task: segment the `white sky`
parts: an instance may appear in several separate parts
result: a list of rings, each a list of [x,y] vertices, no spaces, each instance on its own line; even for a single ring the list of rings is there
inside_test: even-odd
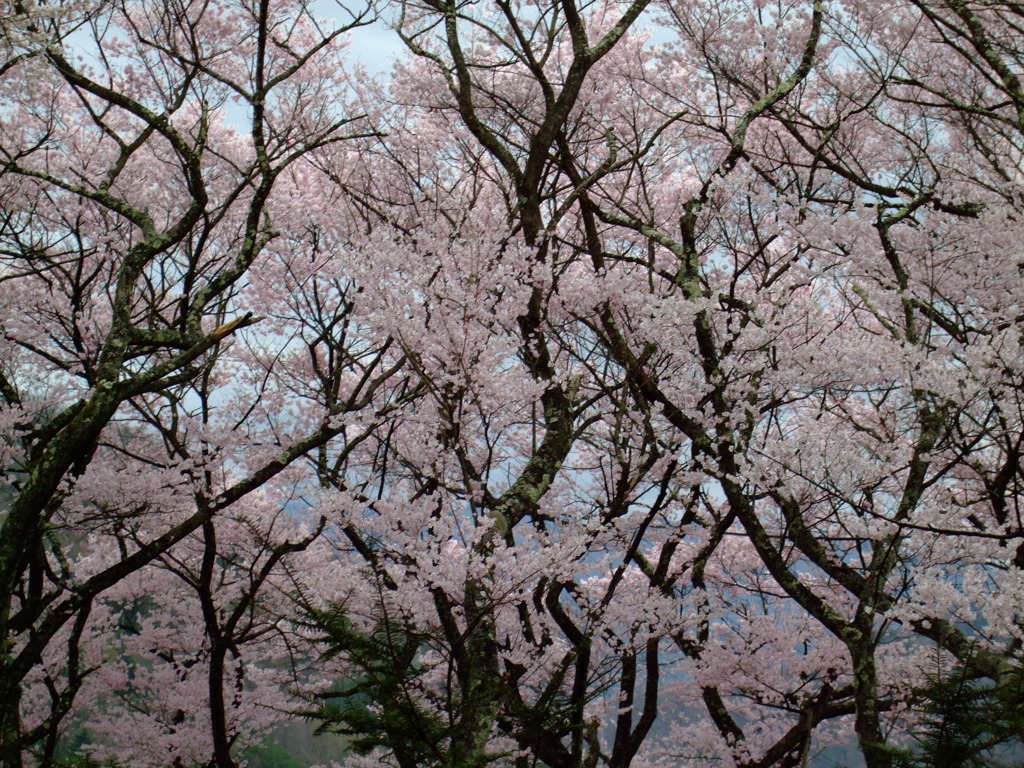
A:
[[[405,52],[404,47],[394,32],[390,30],[382,22],[378,21],[371,25],[353,30],[349,36],[349,55],[353,61],[358,61],[371,72],[377,74],[388,73],[394,60]]]

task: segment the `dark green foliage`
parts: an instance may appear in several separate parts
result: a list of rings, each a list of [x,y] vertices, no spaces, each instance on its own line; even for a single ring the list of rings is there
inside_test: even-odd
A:
[[[294,756],[282,746],[267,738],[261,745],[247,749],[242,756],[248,768],[305,768],[305,764]]]
[[[447,723],[441,716],[428,710],[420,699],[418,679],[424,670],[417,660],[424,639],[383,621],[369,633],[361,631],[342,613],[316,615],[316,624],[325,634],[331,649],[329,656],[341,656],[351,663],[359,673],[335,691],[316,715],[321,724],[319,730],[350,736],[350,748],[358,754],[367,754],[379,746],[392,752],[402,768],[426,768],[445,765],[445,744],[448,737]]]
[[[969,659],[946,669],[937,661],[938,671],[930,676],[928,684],[916,693],[912,705],[922,715],[917,730],[912,735],[916,743],[913,749],[884,749],[893,757],[893,768],[996,768],[1005,764],[997,756],[1015,754],[1014,766],[1021,763],[1021,751],[1024,746],[1024,688],[1020,675],[1013,675],[998,684],[973,674]]]
[[[53,758],[52,768],[121,768],[121,763],[114,759],[102,760],[97,760],[87,753],[82,753],[81,748],[90,741],[89,732],[83,728],[77,728],[62,743]]]
[[[54,752],[51,765],[55,768],[119,768],[119,763],[113,759],[100,761],[89,755],[83,748],[94,740],[92,735],[87,728],[81,725],[76,725],[67,732],[59,741]]]
[[[112,759],[103,761],[96,760],[88,755],[80,755],[70,758],[66,761],[54,762],[53,764],[55,768],[120,768],[121,764]]]

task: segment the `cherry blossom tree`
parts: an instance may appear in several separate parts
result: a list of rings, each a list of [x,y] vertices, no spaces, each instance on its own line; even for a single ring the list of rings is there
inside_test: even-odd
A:
[[[197,761],[233,766],[231,748],[240,733],[228,691],[250,685],[243,647],[267,642],[274,626],[258,608],[289,556],[309,545],[320,529],[293,530],[285,521],[297,479],[288,473],[294,463],[345,432],[336,416],[366,407],[395,369],[384,365],[387,340],[355,344],[338,332],[304,341],[298,317],[252,267],[274,261],[273,241],[286,240],[291,257],[308,260],[318,246],[299,204],[312,155],[333,144],[373,134],[370,117],[352,104],[341,49],[346,33],[371,18],[359,8],[327,26],[303,3],[80,3],[52,13],[20,7],[6,17],[0,150],[2,154],[4,350],[1,381],[6,511],[0,519],[0,762],[19,767],[28,756],[49,765],[78,693],[99,682],[172,735],[199,702],[161,720],[156,702],[141,711],[112,679],[123,665],[152,665],[153,685],[173,700],[189,698],[179,686],[206,686],[207,712],[199,717],[212,753],[195,750],[197,727],[161,758],[182,765]],[[302,399],[290,415],[278,410],[325,347],[333,354],[326,377],[355,376],[345,394]],[[331,295],[320,308],[344,324],[344,297]],[[159,744],[142,729],[125,736]],[[111,643],[127,657],[110,665]],[[244,332],[263,320],[265,329],[251,338]],[[263,728],[270,709],[262,708],[254,719]]]
[[[581,691],[595,694],[594,630],[583,633],[566,615],[564,600],[599,627],[603,611],[584,597],[594,574],[641,574],[648,588],[689,609],[690,622],[668,623],[647,640],[647,655],[610,651],[620,709],[596,722],[626,725],[584,753],[586,713],[570,728],[545,734],[547,764],[631,764],[647,731],[632,720],[658,710],[661,642],[685,657],[675,671],[708,717],[672,755],[762,765],[802,764],[818,728],[831,719],[851,721],[869,766],[891,762],[883,746],[917,679],[916,657],[932,641],[973,670],[1001,684],[1018,674],[1019,615],[983,606],[1018,591],[1020,524],[1008,513],[1018,473],[1018,16],[1009,4],[929,3],[833,7],[826,3],[695,3],[649,8],[672,38],[664,46],[625,34],[641,5],[558,5],[528,11],[511,4],[404,3],[397,27],[417,61],[392,88],[401,104],[418,104],[433,132],[454,139],[443,157],[496,183],[512,240],[535,250],[527,311],[518,316],[519,358],[539,383],[541,440],[499,496],[489,475],[459,459],[466,477],[484,484],[449,487],[463,505],[480,505],[486,530],[466,543],[483,562],[487,591],[503,557],[518,556],[529,528],[549,530],[548,500],[577,520],[627,521],[633,536],[609,547],[602,562],[591,549],[601,538],[559,520],[557,545],[570,548],[558,560],[572,562],[572,546],[587,553],[551,598],[533,601],[571,649]],[[601,444],[591,432],[624,414],[647,425],[637,443],[663,460],[608,466],[585,448]],[[502,658],[493,597],[484,617],[472,602],[480,599],[474,575],[459,580],[467,620],[450,647],[482,634],[482,646],[470,655]],[[512,717],[501,731],[536,758],[544,727]],[[494,712],[515,712],[514,672],[486,699]],[[419,289],[417,333],[450,297]],[[561,484],[593,492],[598,476],[625,483],[622,497],[610,485],[591,498],[565,496]],[[459,413],[468,387],[442,388],[445,414]],[[669,510],[648,506],[668,462]],[[616,617],[635,630],[638,616],[667,615],[664,605]],[[795,678],[782,660],[797,653],[805,666]],[[469,440],[462,422],[446,428],[446,439]],[[443,258],[429,279],[452,284]],[[481,302],[473,298],[459,311],[473,319]],[[467,224],[452,227],[460,248]],[[544,599],[549,578],[530,591]],[[742,555],[724,543],[740,536]]]
[[[383,12],[410,54],[375,83],[344,62],[340,45],[370,16],[368,9],[322,21],[315,3],[217,2],[22,6],[4,20],[0,149],[3,153],[1,441],[8,510],[0,520],[0,757],[6,765],[53,764],[69,724],[85,723],[92,757],[140,765],[229,766],[278,719],[319,706],[324,725],[351,738],[347,766],[804,766],[829,745],[855,746],[870,768],[887,768],[915,725],[914,698],[942,666],[1008,692],[1020,679],[1024,545],[1019,507],[1022,439],[1020,201],[1024,112],[1022,15],[1014,3],[986,1],[652,0],[537,3],[404,0]]]

